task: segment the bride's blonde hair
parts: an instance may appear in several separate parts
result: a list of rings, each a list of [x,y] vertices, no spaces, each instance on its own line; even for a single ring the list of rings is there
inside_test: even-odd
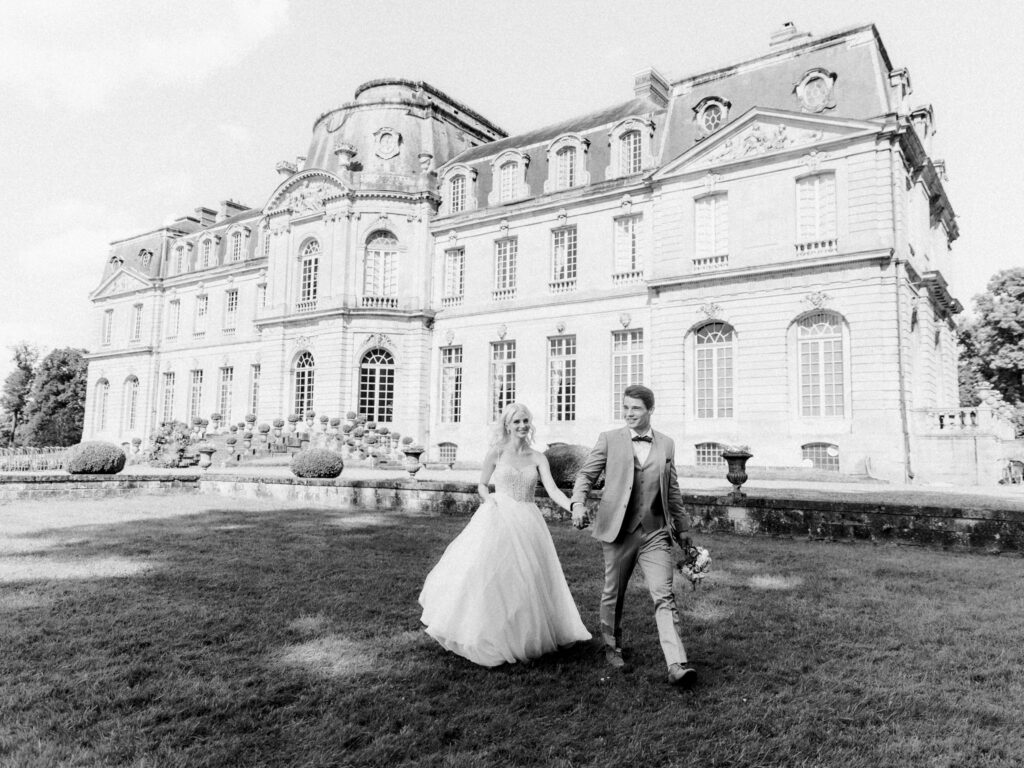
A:
[[[528,434],[526,439],[527,445],[532,445],[535,437],[535,427],[532,413],[528,407],[521,403],[514,402],[505,407],[499,419],[494,422],[491,445],[505,447],[511,443],[513,438],[511,429],[513,420],[518,413],[524,413],[530,421]]]

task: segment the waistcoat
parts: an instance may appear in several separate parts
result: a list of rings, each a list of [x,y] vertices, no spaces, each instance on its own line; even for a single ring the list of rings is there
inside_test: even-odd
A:
[[[634,455],[634,478],[621,533],[631,533],[640,525],[646,534],[659,529],[664,525],[664,520],[660,495],[661,477],[661,467],[649,461],[646,470],[639,465],[638,459]]]

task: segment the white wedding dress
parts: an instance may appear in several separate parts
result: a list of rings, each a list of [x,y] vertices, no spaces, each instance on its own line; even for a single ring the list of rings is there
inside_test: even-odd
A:
[[[533,659],[554,650],[591,637],[582,622],[566,582],[546,522],[533,500],[538,479],[535,465],[521,470],[507,464],[499,464],[491,475],[496,491],[483,502],[462,532],[449,545],[440,560],[427,577],[419,598],[426,632],[448,650],[487,667]]]

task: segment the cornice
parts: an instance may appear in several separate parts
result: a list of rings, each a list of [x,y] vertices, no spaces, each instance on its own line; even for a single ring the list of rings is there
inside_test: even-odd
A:
[[[82,356],[89,361],[126,357],[153,356],[157,351],[154,346],[146,346],[142,347],[128,347],[116,349],[102,350],[95,352],[86,353]]]
[[[437,318],[440,322],[473,317],[503,315],[511,312],[528,311],[545,308],[566,306],[621,299],[642,298],[646,301],[649,291],[646,283],[642,282],[633,285],[606,289],[594,289],[568,294],[544,294],[545,298],[541,300],[530,300],[516,299],[490,304],[485,308],[452,308],[440,310]]]
[[[732,268],[704,273],[679,275],[659,278],[648,281],[648,286],[655,292],[672,287],[698,285],[711,282],[747,280],[764,275],[776,275],[782,273],[794,274],[824,267],[843,266],[863,262],[887,262],[892,260],[894,251],[890,248],[861,251],[834,256],[801,259],[756,266]]]

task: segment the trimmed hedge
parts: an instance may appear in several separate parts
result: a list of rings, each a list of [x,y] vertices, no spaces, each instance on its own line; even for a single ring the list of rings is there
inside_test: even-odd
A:
[[[558,443],[549,447],[544,453],[548,460],[554,482],[561,489],[572,488],[576,475],[590,453],[590,449],[582,445]],[[603,471],[593,486],[594,490],[603,487],[604,474]]]
[[[116,474],[123,470],[126,463],[126,456],[121,447],[111,443],[99,441],[88,441],[75,446],[70,449],[67,462],[67,471],[71,474]]]
[[[338,453],[325,449],[314,448],[298,452],[294,456],[291,463],[291,470],[297,477],[306,478],[337,478],[341,473],[344,466],[342,456]]]

